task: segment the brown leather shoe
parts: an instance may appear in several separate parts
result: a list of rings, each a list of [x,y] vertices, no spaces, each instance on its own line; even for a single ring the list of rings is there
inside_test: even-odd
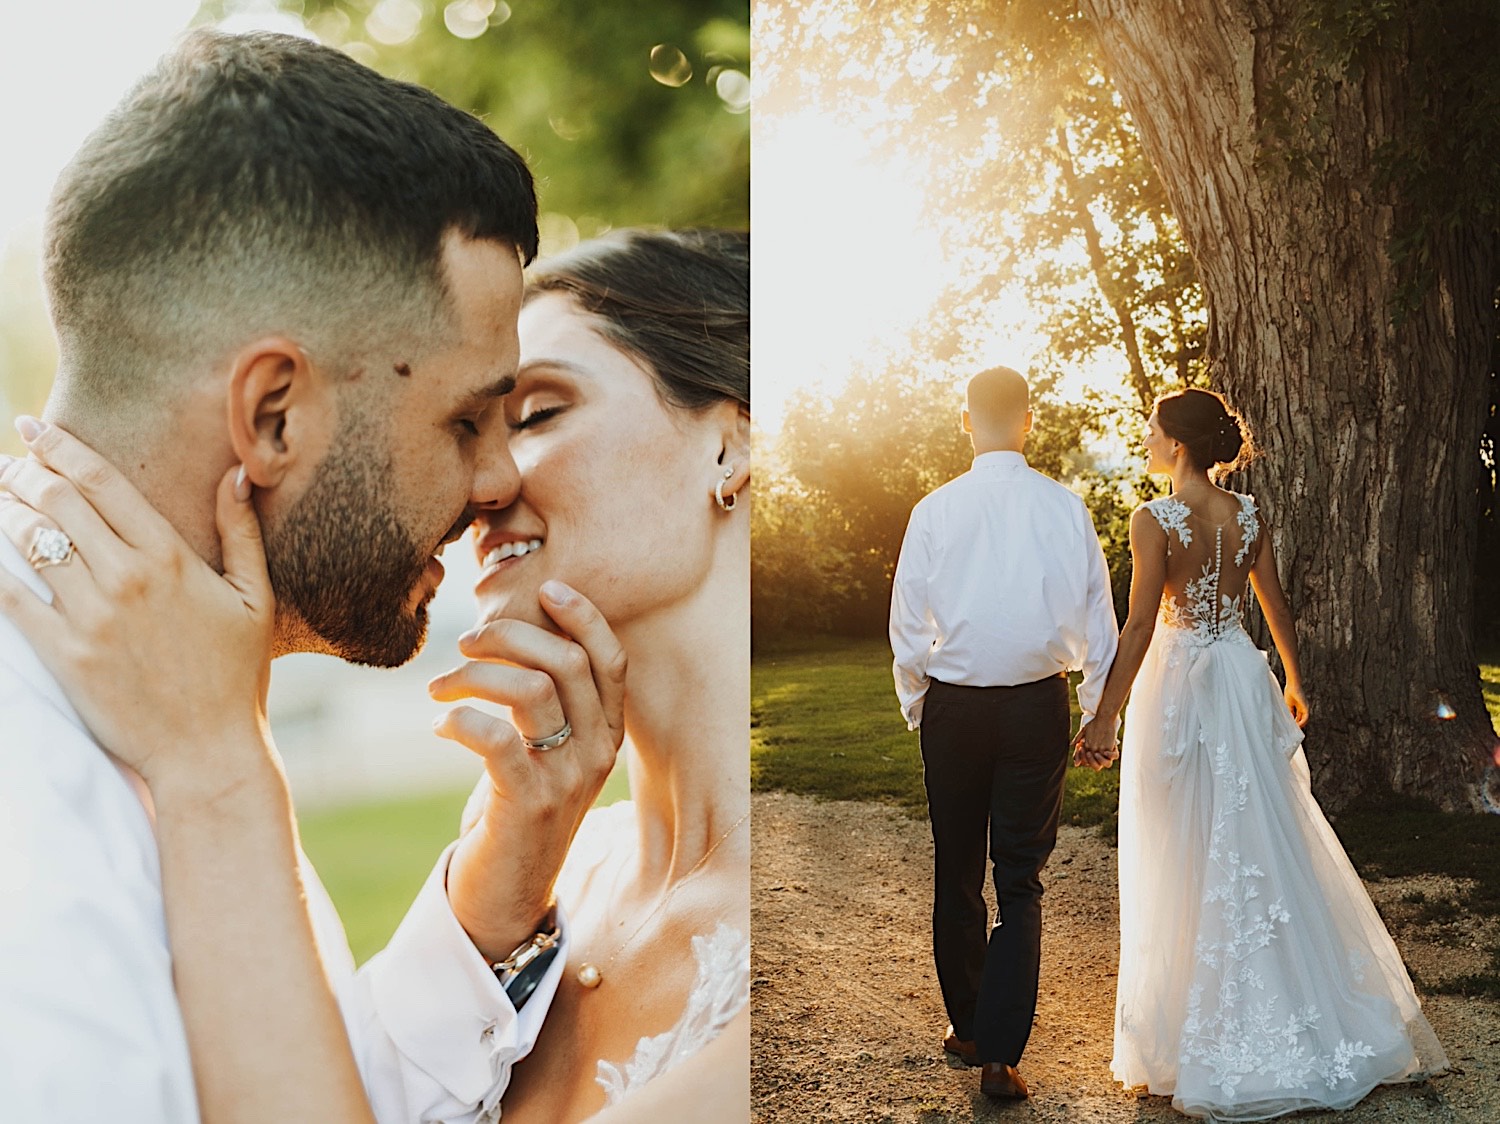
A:
[[[1029,1091],[1025,1082],[1014,1067],[1003,1063],[993,1062],[983,1064],[980,1083],[981,1094],[994,1098],[1023,1100],[1029,1098]]]
[[[957,1037],[952,1025],[948,1025],[942,1043],[943,1050],[961,1061],[967,1066],[976,1067],[982,1064],[978,1057],[976,1043],[971,1040],[962,1040]]]

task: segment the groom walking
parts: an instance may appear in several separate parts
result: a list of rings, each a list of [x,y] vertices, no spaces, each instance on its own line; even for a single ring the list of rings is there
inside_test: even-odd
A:
[[[910,729],[919,729],[935,857],[933,927],[936,968],[950,1024],[942,1046],[970,1066],[982,1066],[981,1091],[992,1097],[1026,1098],[1029,1090],[1016,1069],[1030,1033],[1037,999],[1041,934],[1041,870],[1054,847],[1069,749],[1068,670],[1084,670],[1078,695],[1084,721],[1091,719],[1116,648],[1118,633],[1107,568],[1087,507],[1073,491],[1029,468],[1022,451],[1033,422],[1026,380],[1014,370],[999,367],[977,374],[968,385],[962,423],[975,448],[972,469],[923,498],[912,511],[895,574],[890,621],[896,691]],[[999,910],[998,923],[990,931],[982,891],[987,833]],[[1087,762],[1101,768],[1110,758],[1089,758]]]

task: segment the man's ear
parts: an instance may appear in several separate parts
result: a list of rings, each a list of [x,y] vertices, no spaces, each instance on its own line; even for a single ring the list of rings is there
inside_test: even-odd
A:
[[[1034,419],[1034,415],[1032,410],[1028,408],[1024,418],[1022,434],[1028,434],[1032,431]]]
[[[329,390],[301,347],[288,338],[276,336],[259,339],[238,350],[232,358],[226,405],[229,436],[235,455],[256,487],[273,488],[281,484],[300,458],[320,458],[328,444],[335,414]]]
[[[971,417],[967,408],[961,409],[961,429],[966,434],[972,434],[973,432]]]

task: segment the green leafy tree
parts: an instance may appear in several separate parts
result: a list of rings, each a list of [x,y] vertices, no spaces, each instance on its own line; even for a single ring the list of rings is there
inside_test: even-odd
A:
[[[287,0],[286,9],[301,14],[313,34],[393,76],[414,81],[480,116],[527,158],[537,176],[542,210],[551,218],[543,233],[554,245],[629,224],[747,226],[749,218],[749,12],[744,0],[654,0],[650,3],[591,3],[581,0],[507,4],[498,0],[306,0]],[[230,0],[209,0],[200,17],[212,21],[225,15]]]
[[[927,216],[962,275],[921,334],[925,352],[961,361],[971,352],[973,325],[984,322],[986,309],[1008,290],[1024,291],[1033,304],[1047,310],[1041,329],[1050,342],[1041,366],[1047,376],[1102,360],[1114,366],[1124,390],[1113,402],[1124,428],[1133,435],[1155,397],[1170,386],[1202,384],[1206,319],[1191,257],[1182,241],[1160,179],[1146,158],[1135,126],[1101,70],[1091,32],[1064,0],[1025,0],[999,5],[983,0],[910,0],[882,5],[877,18],[853,0],[764,0],[756,6],[758,64],[765,95],[756,102],[761,116],[816,112],[863,123],[887,152],[926,172]]]
[[[1270,499],[1271,522],[1294,605],[1315,718],[1308,750],[1320,796],[1333,808],[1392,790],[1470,808],[1495,736],[1478,691],[1473,624],[1480,545],[1495,543],[1495,354],[1500,202],[1500,12],[1490,0],[1198,0],[1145,5],[1122,0],[1015,0],[999,3],[894,0],[875,14],[849,0],[765,1],[756,9],[766,112],[818,111],[874,122],[882,144],[925,172],[931,215],[964,277],[925,337],[932,355],[959,365],[984,308],[1011,285],[1052,309],[1043,373],[1104,354],[1117,357],[1116,432],[1130,438],[1153,394],[1206,377],[1246,412],[1268,452],[1243,481]]]

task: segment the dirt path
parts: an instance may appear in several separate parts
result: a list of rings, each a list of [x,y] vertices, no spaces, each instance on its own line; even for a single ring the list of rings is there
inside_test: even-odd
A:
[[[1137,1097],[1118,1088],[1109,1077],[1117,938],[1114,851],[1091,831],[1065,827],[1047,871],[1042,979],[1037,1021],[1021,1069],[1034,1094],[1030,1103],[1000,1107],[978,1094],[977,1071],[949,1067],[938,1044],[945,1022],[930,950],[931,843],[927,825],[880,804],[822,801],[779,793],[757,794],[753,807],[753,1109],[759,1124],[847,1121],[940,1123],[964,1121],[1181,1122],[1164,1097]],[[1378,1089],[1350,1112],[1299,1116],[1353,1124],[1378,1121],[1500,1124],[1500,1003],[1438,996],[1425,1001],[1425,1009],[1457,1072],[1420,1085]],[[1466,957],[1451,946],[1426,944],[1396,923],[1395,936],[1410,965],[1426,979],[1443,978],[1442,964]],[[1414,882],[1391,880],[1371,886],[1378,905],[1392,918]]]

